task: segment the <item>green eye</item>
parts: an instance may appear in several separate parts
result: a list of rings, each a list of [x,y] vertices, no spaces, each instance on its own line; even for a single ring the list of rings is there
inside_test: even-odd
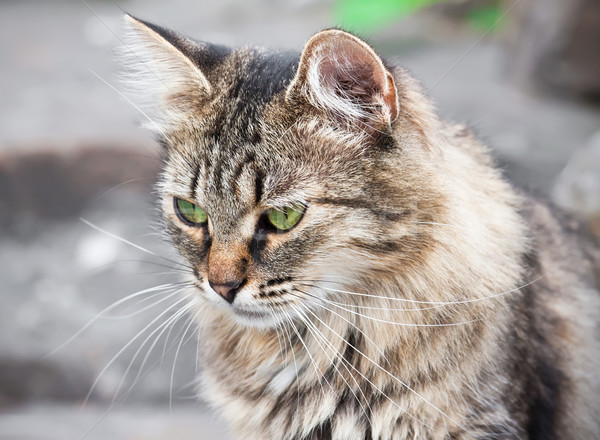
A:
[[[267,211],[267,217],[272,226],[279,230],[285,231],[290,229],[298,223],[303,216],[305,208],[295,204],[293,207],[289,207],[277,209],[272,208]]]
[[[203,210],[198,206],[192,203],[182,199],[175,198],[175,207],[178,214],[183,221],[188,224],[197,226],[207,223],[208,217],[204,210]]]

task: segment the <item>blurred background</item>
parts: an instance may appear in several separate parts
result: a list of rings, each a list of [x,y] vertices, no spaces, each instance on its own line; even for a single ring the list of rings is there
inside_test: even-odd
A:
[[[600,234],[600,3],[596,0],[327,0],[224,0],[217,2],[194,0],[120,0],[0,1],[0,9],[0,440],[89,440],[229,439],[221,421],[194,398],[195,335],[185,316],[179,318],[173,305],[179,299],[177,266],[163,258],[176,259],[157,232],[151,190],[159,166],[157,145],[138,123],[144,119],[120,94],[115,49],[121,45],[122,11],[177,30],[198,39],[236,46],[247,44],[299,49],[316,30],[338,25],[365,36],[381,54],[408,68],[421,80],[444,118],[467,123],[492,147],[507,176],[518,185],[569,209]],[[94,322],[96,315],[116,303]]]

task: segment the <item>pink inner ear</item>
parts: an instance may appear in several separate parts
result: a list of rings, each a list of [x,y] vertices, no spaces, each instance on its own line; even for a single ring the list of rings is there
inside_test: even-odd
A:
[[[358,41],[351,40],[346,37],[333,39],[324,43],[320,49],[322,58],[319,63],[319,74],[321,85],[335,92],[340,98],[349,100],[354,104],[376,113],[384,113],[384,117],[390,122],[394,120],[397,115],[396,94],[394,83],[392,78],[376,55]]]
[[[322,80],[327,87],[336,88],[339,94],[343,97],[344,93],[355,99],[363,97],[366,101],[375,93],[381,92],[378,85],[372,64],[360,63],[353,63],[346,60],[336,60],[328,59],[321,62],[320,71]]]

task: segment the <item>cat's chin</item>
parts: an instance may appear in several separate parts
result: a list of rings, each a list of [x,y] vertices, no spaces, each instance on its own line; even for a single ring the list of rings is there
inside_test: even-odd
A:
[[[231,315],[236,323],[246,326],[261,329],[268,329],[279,326],[284,319],[278,315],[268,311],[248,310],[249,309],[233,306],[230,310]]]

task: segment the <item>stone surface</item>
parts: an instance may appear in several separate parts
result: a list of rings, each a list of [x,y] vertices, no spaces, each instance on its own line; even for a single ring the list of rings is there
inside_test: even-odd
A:
[[[230,436],[213,414],[190,407],[176,407],[170,412],[168,408],[151,408],[144,406],[115,407],[109,411],[105,408],[90,406],[83,408],[65,405],[42,405],[38,404],[28,408],[11,410],[0,414],[0,440],[208,440],[230,440]]]

